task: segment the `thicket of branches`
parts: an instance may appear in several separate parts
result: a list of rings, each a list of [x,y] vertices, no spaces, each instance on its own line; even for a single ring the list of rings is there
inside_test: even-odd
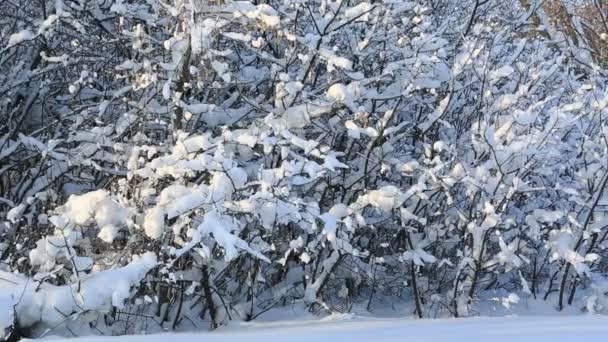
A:
[[[175,328],[209,322],[212,329],[233,319],[253,320],[269,310],[295,304],[316,313],[363,309],[373,311],[395,300],[408,304],[413,315],[423,317],[475,315],[479,304],[496,297],[507,307],[525,296],[551,302],[558,311],[569,305],[597,313],[607,310],[608,224],[604,212],[608,173],[606,41],[608,8],[602,2],[465,0],[370,1],[36,0],[0,0],[0,275],[0,325],[5,337],[44,334],[45,329],[88,327],[104,333],[135,333],[156,326]]]

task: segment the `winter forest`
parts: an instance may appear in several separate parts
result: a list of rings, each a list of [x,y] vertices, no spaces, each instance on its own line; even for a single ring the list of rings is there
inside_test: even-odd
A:
[[[142,334],[157,331],[218,331],[236,321],[252,322],[286,309],[320,317],[337,313],[364,312],[370,316],[390,310],[410,319],[482,316],[492,305],[510,311],[522,306],[575,314],[608,313],[608,3],[603,0],[259,0],[246,1],[166,0],[0,0],[0,339],[15,341],[25,337]]]

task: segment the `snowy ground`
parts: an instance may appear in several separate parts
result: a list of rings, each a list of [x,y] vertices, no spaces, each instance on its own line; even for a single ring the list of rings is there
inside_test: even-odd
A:
[[[424,320],[402,319],[327,319],[319,321],[297,322],[277,322],[242,324],[237,327],[204,333],[164,334],[116,337],[110,338],[101,337],[81,338],[83,342],[165,342],[168,338],[172,342],[185,342],[194,341],[217,342],[239,341],[256,342],[284,341],[331,342],[395,341],[404,342],[458,342],[462,341],[507,342],[545,342],[608,341],[608,316],[577,316],[573,317],[555,316],[538,316],[536,317],[516,317]],[[70,342],[75,339],[60,340]]]

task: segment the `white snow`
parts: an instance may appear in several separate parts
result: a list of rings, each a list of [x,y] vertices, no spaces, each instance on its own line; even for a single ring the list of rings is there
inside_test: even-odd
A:
[[[67,217],[76,224],[83,225],[87,223],[95,214],[97,205],[102,201],[107,198],[109,192],[102,190],[97,190],[80,196],[72,195],[65,204],[65,208]]]
[[[304,104],[288,108],[285,113],[286,124],[288,128],[302,128],[307,126],[310,122],[311,118],[315,118],[320,116],[330,111],[332,109],[327,106],[320,106],[312,104]]]
[[[258,20],[264,25],[268,27],[276,27],[280,25],[280,19],[275,9],[270,6],[266,4],[254,5],[247,1],[233,1],[227,8],[228,11],[232,11],[235,17],[245,16],[250,19],[254,20]]]
[[[345,127],[347,128],[349,136],[355,139],[359,139],[362,133],[363,134],[371,137],[375,137],[379,136],[377,130],[372,127],[360,128],[355,122],[351,120],[347,120],[345,123]]]
[[[402,195],[398,188],[391,186],[385,186],[377,190],[369,191],[367,195],[361,197],[360,201],[368,203],[373,206],[381,209],[387,212],[401,205],[402,201]]]
[[[14,319],[14,311],[12,308],[14,307],[16,300],[11,294],[6,291],[0,291],[0,307],[2,308],[0,311],[0,340],[4,339],[7,332],[6,330],[13,325]]]
[[[21,204],[13,208],[8,212],[6,217],[10,222],[15,223],[17,222],[27,207],[25,204]]]
[[[366,21],[368,20],[368,16],[365,12],[370,12],[373,8],[373,7],[370,3],[366,2],[362,2],[362,3],[350,8],[345,11],[345,17],[349,19],[353,19],[359,17],[361,21]]]
[[[194,341],[217,342],[239,341],[258,342],[278,341],[307,342],[343,341],[356,342],[382,341],[387,342],[447,342],[476,341],[509,342],[572,342],[576,341],[595,342],[604,342],[608,333],[608,317],[591,315],[570,317],[564,316],[509,317],[497,318],[439,319],[379,319],[359,318],[346,314],[336,314],[321,320],[243,323],[238,327],[223,329],[212,332],[188,333],[172,333],[138,336],[79,338],[85,342],[151,342],[164,341],[169,339],[173,342],[185,342]],[[73,340],[65,339],[56,342],[68,342]]]
[[[164,213],[163,209],[159,207],[155,207],[147,210],[144,219],[143,227],[147,236],[151,238],[156,239],[160,238],[165,229]]]
[[[499,100],[498,99],[497,106],[499,110],[505,110],[511,107],[517,102],[518,98],[519,98],[517,94],[505,94]]]
[[[39,322],[53,326],[66,321],[66,315],[79,314],[89,311],[108,311],[111,306],[122,308],[125,300],[129,297],[131,287],[139,285],[149,270],[157,265],[156,256],[149,252],[139,256],[134,256],[133,260],[126,266],[107,270],[84,276],[79,281],[62,286],[56,286],[46,283],[38,283],[21,275],[0,271],[0,315],[0,330],[6,328],[14,311],[20,324],[26,326]],[[4,333],[0,331],[0,340]]]
[[[331,51],[327,49],[320,49],[319,51],[321,56],[327,60],[328,66],[328,71],[332,71],[336,67],[347,70],[352,70],[352,61],[344,57],[338,56]]]
[[[16,33],[12,34],[9,39],[8,46],[9,47],[11,47],[21,43],[25,41],[31,40],[35,38],[35,35],[30,31],[26,29]]]
[[[205,215],[203,223],[201,223],[197,229],[199,236],[213,234],[214,239],[224,248],[226,261],[233,259],[238,255],[237,248],[244,250],[257,257],[267,262],[271,262],[260,253],[250,248],[247,243],[235,235],[231,234],[231,232],[236,230],[235,225],[231,222],[230,217],[222,216],[218,215],[214,212],[210,212]]]
[[[507,65],[500,68],[496,70],[491,73],[491,77],[494,81],[495,80],[502,78],[507,78],[511,76],[515,71],[513,67]]]

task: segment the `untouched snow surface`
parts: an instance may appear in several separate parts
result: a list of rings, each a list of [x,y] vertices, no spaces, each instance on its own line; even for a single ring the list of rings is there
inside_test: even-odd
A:
[[[159,342],[163,341],[180,342],[198,341],[213,342],[245,341],[250,342],[289,341],[323,342],[327,341],[336,342],[391,341],[424,342],[469,342],[473,341],[496,342],[557,342],[564,341],[571,342],[580,341],[591,342],[608,341],[608,316],[584,316],[566,317],[562,316],[532,317],[519,317],[417,320],[409,319],[363,319],[337,320],[329,318],[321,321],[289,322],[278,322],[242,324],[235,328],[226,328],[213,332],[176,334],[172,333],[148,335],[113,337],[93,337],[77,339],[86,342]],[[71,342],[76,339],[67,339],[58,341]]]

